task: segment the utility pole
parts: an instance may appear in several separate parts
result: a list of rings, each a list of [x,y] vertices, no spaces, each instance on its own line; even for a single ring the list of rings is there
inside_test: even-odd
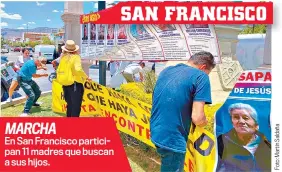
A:
[[[99,61],[99,83],[102,85],[106,86],[106,61]],[[102,10],[106,8],[106,4],[105,1],[98,1],[98,11]]]
[[[252,31],[253,34],[255,29],[255,24],[253,24]]]

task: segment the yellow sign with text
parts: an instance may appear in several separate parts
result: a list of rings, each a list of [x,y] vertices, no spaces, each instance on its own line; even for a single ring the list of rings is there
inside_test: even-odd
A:
[[[151,105],[124,95],[118,92],[94,82],[86,82],[84,85],[84,93],[80,116],[107,117],[111,117],[115,120],[118,130],[132,136],[148,145],[155,147],[150,138],[150,132],[149,123],[150,119]],[[184,170],[190,172],[208,172],[213,171],[215,160],[215,137],[206,130],[196,127],[191,127],[191,131],[189,135],[189,140],[187,144],[187,150]],[[52,111],[60,113],[66,113],[66,103],[64,99],[62,86],[53,79],[52,88]]]

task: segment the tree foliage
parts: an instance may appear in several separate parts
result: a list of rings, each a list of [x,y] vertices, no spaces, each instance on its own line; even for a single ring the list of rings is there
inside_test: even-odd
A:
[[[29,44],[29,46],[33,48],[37,45],[39,45],[41,43],[37,41],[31,41],[27,43]]]
[[[255,26],[251,25],[247,25],[241,32],[240,34],[265,34],[266,32],[266,30],[267,26],[265,25],[253,25]]]
[[[46,45],[50,45],[55,43],[53,42],[48,38],[50,37],[45,36],[41,38],[42,42],[42,44]]]

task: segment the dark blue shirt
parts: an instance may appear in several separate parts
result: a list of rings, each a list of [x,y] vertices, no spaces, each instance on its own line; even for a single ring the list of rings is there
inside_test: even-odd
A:
[[[150,121],[151,139],[154,144],[159,147],[166,148],[175,152],[186,153],[186,146],[192,120],[191,118],[193,101],[198,101],[202,102],[211,103],[211,91],[209,78],[207,74],[200,70],[189,66],[184,64],[178,64],[178,65],[166,68],[160,74],[157,81],[153,94],[153,102]]]
[[[34,60],[30,60],[28,61],[25,63],[24,63],[19,72],[19,76],[21,76],[22,80],[27,81],[33,80],[32,79],[32,75],[35,74],[36,74],[36,70],[37,68],[35,64]]]

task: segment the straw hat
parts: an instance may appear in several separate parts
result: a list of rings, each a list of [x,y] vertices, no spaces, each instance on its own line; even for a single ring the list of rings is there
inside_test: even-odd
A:
[[[67,40],[64,46],[62,46],[62,50],[66,51],[67,52],[76,52],[79,48],[79,46],[75,44],[76,43],[72,40]]]

